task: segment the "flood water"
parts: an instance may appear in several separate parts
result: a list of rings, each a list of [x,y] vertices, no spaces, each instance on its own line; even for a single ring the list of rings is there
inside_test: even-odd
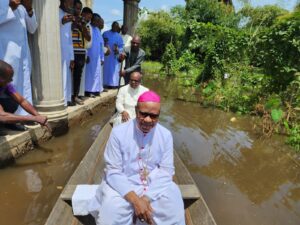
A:
[[[161,123],[172,131],[174,138],[174,146],[192,174],[218,225],[300,225],[300,155],[294,154],[290,148],[284,144],[284,136],[274,136],[269,139],[261,137],[253,128],[257,118],[245,117],[238,117],[231,113],[226,113],[217,109],[205,108],[196,103],[189,103],[175,100],[177,86],[150,80],[146,84],[166,97],[163,101]],[[236,117],[236,122],[231,122],[232,117]],[[172,92],[173,99],[167,94]]]
[[[175,100],[177,86],[154,80],[146,80],[145,85],[157,91],[164,96],[160,121],[173,132],[174,139],[174,146],[192,174],[218,225],[300,225],[300,156],[293,153],[289,147],[284,144],[284,137],[274,136],[269,139],[265,139],[255,132],[253,128],[255,118],[247,117],[238,117],[231,113],[227,113],[211,108],[203,108],[199,104],[180,101]],[[0,189],[0,225],[43,225],[61,190],[85,153],[110,114],[112,109],[107,109],[105,113],[101,113],[85,123],[75,127],[65,136],[54,139],[17,161],[16,165],[0,171],[1,184]],[[236,117],[236,122],[230,122],[232,117]]]
[[[53,139],[32,151],[16,161],[16,165],[0,170],[0,225],[43,225],[52,209],[62,189],[77,166],[97,136],[103,126],[108,120],[112,114],[113,106],[107,106],[101,112],[89,119],[71,128],[68,134]]]

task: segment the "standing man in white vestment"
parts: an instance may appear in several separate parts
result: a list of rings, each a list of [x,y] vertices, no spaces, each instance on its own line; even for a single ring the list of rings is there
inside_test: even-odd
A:
[[[135,108],[137,104],[138,97],[149,89],[141,85],[141,82],[142,76],[140,72],[133,72],[130,76],[130,80],[128,85],[126,85],[119,89],[116,102],[116,108],[118,112],[117,116],[114,120],[113,125],[115,126],[124,122],[126,122],[130,119],[134,119],[136,117]]]
[[[103,38],[105,42],[108,46],[110,50],[111,50],[109,55],[105,56],[104,65],[104,85],[110,88],[118,88],[119,84],[119,72],[120,70],[119,55],[123,50],[123,40],[120,34],[119,35],[119,30],[120,30],[118,22],[114,22],[113,21],[111,30],[107,31],[103,33]]]
[[[172,178],[174,174],[173,149],[173,140],[171,132],[158,123],[160,111],[160,97],[155,93],[151,91],[146,91],[138,99],[136,110],[136,118],[113,128],[105,150],[104,157],[106,165],[104,178],[96,194],[99,210],[97,221],[98,225],[119,225],[144,224],[142,223],[161,225],[184,225],[185,223],[183,200],[178,186],[173,182]]]
[[[94,13],[91,21],[92,37],[92,45],[90,49],[89,47],[87,54],[90,60],[89,64],[86,65],[85,89],[89,97],[94,97],[97,95],[101,95],[99,94],[103,91],[102,70],[102,66],[104,59],[104,42],[99,27],[101,27],[102,22],[101,18],[99,14]]]
[[[132,36],[126,33],[128,32],[128,27],[126,25],[122,25],[121,30],[121,34],[123,41],[124,45],[124,49],[125,48],[129,47],[130,49],[131,44]]]
[[[31,0],[1,0],[0,3],[0,58],[12,66],[15,72],[15,75],[12,82],[16,89],[26,100],[32,104],[31,72],[32,64],[30,51],[28,41],[27,32],[33,34],[36,30],[38,25],[36,19]],[[19,107],[15,114],[22,115],[29,115],[23,108]]]
[[[63,84],[65,106],[73,106],[76,104],[72,100],[72,72],[74,68],[74,54],[72,38],[72,32],[71,25],[75,18],[72,14],[73,0],[60,0],[59,19],[60,29],[61,51],[62,68]]]

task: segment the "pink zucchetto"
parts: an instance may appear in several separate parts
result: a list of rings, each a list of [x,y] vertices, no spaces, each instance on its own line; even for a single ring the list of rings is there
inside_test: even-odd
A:
[[[139,102],[155,102],[160,103],[160,96],[156,93],[153,91],[147,91],[145,92],[139,96],[138,101]]]

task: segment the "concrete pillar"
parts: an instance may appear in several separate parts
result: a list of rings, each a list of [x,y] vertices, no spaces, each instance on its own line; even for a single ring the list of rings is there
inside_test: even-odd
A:
[[[33,70],[32,79],[33,103],[40,113],[48,116],[49,121],[56,122],[60,126],[67,121],[67,114],[66,107],[64,106],[63,83],[61,69],[61,55],[60,38],[59,15],[59,1],[47,0],[39,0],[37,1],[33,1],[36,14],[39,26],[38,29],[31,39]]]
[[[140,1],[141,0],[123,0],[124,2],[124,13],[123,24],[125,24],[128,28],[128,33],[131,35],[133,35],[135,31],[138,18],[139,7],[138,5]]]
[[[85,0],[86,6],[92,8],[93,8],[93,0]]]

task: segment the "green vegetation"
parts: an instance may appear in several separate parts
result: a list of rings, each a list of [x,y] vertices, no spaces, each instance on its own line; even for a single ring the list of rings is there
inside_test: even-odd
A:
[[[186,93],[193,93],[202,98],[196,98],[206,105],[214,105],[226,110],[230,110],[240,114],[254,114],[262,117],[262,129],[265,135],[269,136],[274,132],[288,134],[287,142],[300,151],[300,70],[300,6],[296,7],[293,12],[289,12],[276,6],[268,6],[253,8],[247,5],[237,13],[232,7],[217,0],[188,0],[185,8],[176,5],[170,12],[160,11],[149,15],[147,19],[142,21],[139,25],[138,32],[142,36],[143,48],[146,49],[148,60],[159,62],[163,65],[148,63],[143,66],[146,72],[158,74],[165,76],[176,77],[181,85],[185,87]]]

